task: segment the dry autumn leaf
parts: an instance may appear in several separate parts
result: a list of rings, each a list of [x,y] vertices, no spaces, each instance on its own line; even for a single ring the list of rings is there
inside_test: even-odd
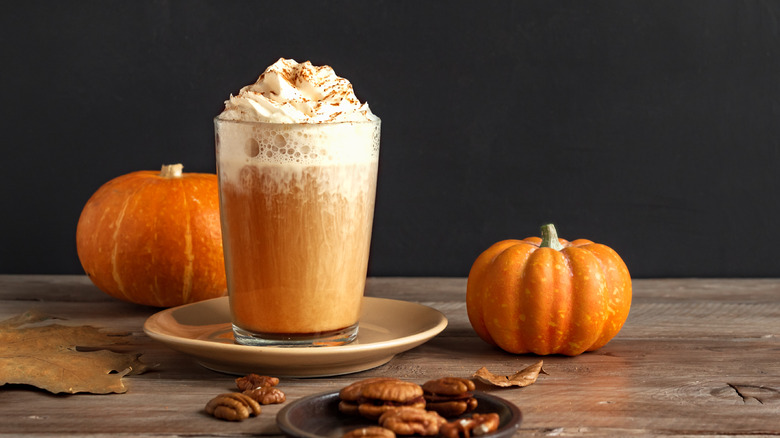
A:
[[[536,363],[527,367],[512,375],[506,376],[502,376],[491,373],[485,366],[481,368],[472,376],[485,383],[501,387],[508,387],[513,386],[524,387],[534,383],[537,379],[539,374],[544,372],[542,368],[543,362],[541,360]]]
[[[0,386],[7,384],[28,384],[55,393],[71,393],[86,392],[99,394],[127,392],[122,379],[126,375],[142,373],[149,368],[139,360],[140,354],[117,353],[103,349],[110,345],[126,343],[127,333],[107,333],[90,326],[67,326],[56,324],[21,327],[56,318],[34,311],[30,311],[0,322]],[[92,349],[95,351],[83,351],[83,349]]]

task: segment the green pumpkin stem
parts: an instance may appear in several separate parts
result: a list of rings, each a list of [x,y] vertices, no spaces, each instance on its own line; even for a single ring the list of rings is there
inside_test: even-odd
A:
[[[547,247],[551,248],[557,251],[563,250],[563,245],[559,241],[557,233],[554,224],[550,223],[551,224],[546,224],[541,227],[541,231],[542,241],[540,245],[541,248]]]

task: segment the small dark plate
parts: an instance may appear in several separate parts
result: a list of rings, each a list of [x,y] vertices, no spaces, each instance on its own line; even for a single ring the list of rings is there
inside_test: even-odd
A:
[[[338,409],[339,397],[337,391],[304,397],[288,405],[278,412],[276,419],[277,425],[286,436],[298,438],[321,438],[326,437],[339,438],[347,432],[360,427],[364,427],[378,424],[361,417],[342,414]],[[478,408],[473,412],[480,413],[494,412],[499,414],[500,420],[498,429],[493,433],[480,436],[486,438],[507,438],[512,436],[520,425],[522,418],[521,412],[517,406],[507,400],[482,392],[475,392],[474,396],[478,401]],[[470,413],[462,417],[468,417]]]

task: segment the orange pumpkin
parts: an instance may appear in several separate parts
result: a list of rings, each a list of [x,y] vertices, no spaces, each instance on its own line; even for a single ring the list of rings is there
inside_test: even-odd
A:
[[[78,221],[77,232],[77,252],[84,270],[97,287],[111,296],[134,303],[152,306],[169,307],[221,296],[227,293],[219,214],[218,185],[216,174],[182,173],[182,164],[163,166],[161,172],[139,171],[120,176],[101,186],[87,202]]]
[[[472,326],[482,339],[511,353],[560,354],[572,356],[601,348],[618,333],[628,316],[632,297],[631,278],[626,265],[617,253],[607,246],[582,239],[570,242],[558,238],[553,224],[542,226],[542,238],[534,237],[518,240],[506,240],[495,243],[476,259],[470,271],[467,286],[467,313]]]

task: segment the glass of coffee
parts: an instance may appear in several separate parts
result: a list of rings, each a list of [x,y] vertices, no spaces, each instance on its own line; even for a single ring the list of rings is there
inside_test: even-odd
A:
[[[229,297],[235,339],[239,344],[270,346],[325,346],[340,345],[353,341],[356,336],[367,272],[376,187],[380,130],[380,120],[313,123],[280,123],[222,119],[214,118],[220,194],[220,205]]]

